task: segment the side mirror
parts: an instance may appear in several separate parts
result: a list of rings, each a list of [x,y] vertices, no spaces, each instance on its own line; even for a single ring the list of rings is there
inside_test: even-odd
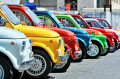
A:
[[[34,0],[29,0],[29,3],[34,3]]]
[[[24,22],[22,22],[22,25],[26,25],[26,23]]]

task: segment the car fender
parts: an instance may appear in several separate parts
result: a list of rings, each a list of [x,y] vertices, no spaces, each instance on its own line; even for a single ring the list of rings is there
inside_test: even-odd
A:
[[[44,44],[39,42],[33,42],[32,45],[32,47],[35,47],[36,46],[41,48],[45,50],[48,54],[53,62],[54,63],[59,63],[59,59],[58,61],[56,56],[56,59],[55,56],[54,52],[50,51],[52,50]]]
[[[113,39],[115,39],[115,41],[117,44],[118,45],[119,40],[116,40],[118,39],[114,36],[113,35]]]
[[[87,47],[88,45],[87,44],[83,39],[79,38],[77,39],[81,42],[82,42],[85,47],[86,51],[88,48]]]
[[[91,41],[95,41],[99,42],[99,43],[102,47],[103,50],[105,50],[105,47],[101,40],[100,40],[96,38],[91,38]]]
[[[17,60],[13,54],[9,51],[4,48],[5,47],[0,46],[0,54],[4,54],[6,57],[7,55],[7,57],[11,62],[14,68],[18,70],[18,69],[20,65],[18,65]]]
[[[113,43],[110,38],[107,37],[107,39],[111,47],[113,44]]]

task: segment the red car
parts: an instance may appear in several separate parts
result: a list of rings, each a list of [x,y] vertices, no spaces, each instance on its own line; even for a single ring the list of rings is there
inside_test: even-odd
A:
[[[117,41],[118,37],[115,32],[108,31],[104,29],[94,27],[90,27],[84,19],[86,18],[83,19],[80,15],[70,15],[74,17],[73,18],[77,21],[79,21],[78,24],[80,24],[81,21],[82,23],[83,21],[84,25],[80,25],[83,29],[84,28],[96,30],[101,32],[102,34],[103,32],[103,36],[104,34],[107,38],[107,41],[109,45],[110,46],[112,46],[110,48],[112,49],[108,52],[114,52],[117,46],[118,39]],[[114,39],[116,41],[116,45],[115,43],[113,44]]]

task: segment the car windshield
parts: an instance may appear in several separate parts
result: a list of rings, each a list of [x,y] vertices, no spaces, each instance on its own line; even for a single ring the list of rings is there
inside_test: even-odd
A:
[[[57,18],[54,14],[51,14],[52,18],[59,24],[61,24],[59,25],[63,27],[63,25]]]
[[[76,21],[82,28],[86,26],[85,25],[81,19],[76,17],[73,18],[76,20]]]
[[[72,16],[70,17],[76,25],[80,28],[81,28],[79,24],[75,21],[75,20]]]
[[[95,27],[102,28],[104,26],[100,25],[97,21],[86,21],[90,27]]]
[[[103,20],[99,20],[100,24],[105,27],[109,27],[108,23],[107,22]]]
[[[35,13],[28,8],[24,9],[26,10],[26,12],[37,25],[41,25],[41,21],[40,20]]]
[[[12,23],[16,25],[21,23],[21,22],[14,14],[6,5],[0,5],[0,7],[6,15],[10,20]]]

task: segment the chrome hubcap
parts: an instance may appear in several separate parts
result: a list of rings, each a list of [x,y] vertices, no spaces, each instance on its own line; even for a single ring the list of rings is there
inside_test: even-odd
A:
[[[0,79],[4,79],[4,71],[2,66],[0,64]]]
[[[42,56],[38,55],[34,55],[34,56],[36,59],[36,63],[30,66],[30,67],[27,71],[26,69],[27,73],[29,73],[31,75],[36,76],[41,75],[43,72],[44,74],[44,72],[46,69],[46,62],[44,58]]]
[[[87,50],[87,54],[90,56],[95,56],[99,53],[99,49],[97,45],[93,44],[92,45],[89,50],[88,52]]]

